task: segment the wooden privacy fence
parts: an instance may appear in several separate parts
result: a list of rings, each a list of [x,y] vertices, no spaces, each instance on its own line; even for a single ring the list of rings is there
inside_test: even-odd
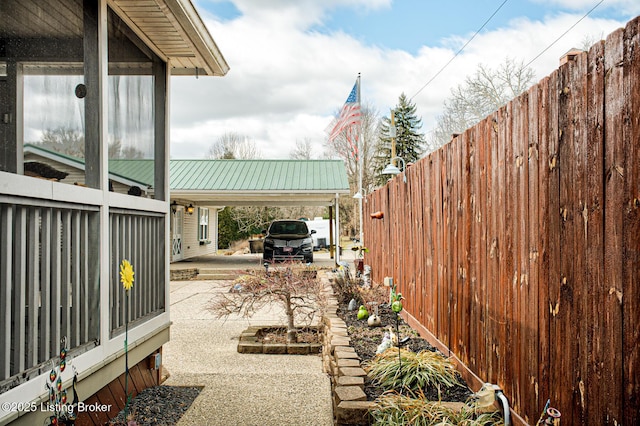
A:
[[[518,423],[535,424],[547,400],[562,413],[562,425],[640,425],[640,39],[638,18],[549,75],[534,87],[443,147],[406,169],[406,184],[400,176],[367,197],[365,205],[364,242],[370,251],[364,261],[372,266],[373,280],[380,283],[387,276],[393,277],[404,297],[408,319],[467,367],[466,377],[499,384],[508,397]],[[383,211],[383,220],[370,219],[371,212]]]

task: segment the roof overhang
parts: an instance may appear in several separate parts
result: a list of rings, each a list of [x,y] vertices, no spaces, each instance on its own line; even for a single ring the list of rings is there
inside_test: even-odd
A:
[[[85,170],[85,165],[84,161],[61,155],[55,152],[50,151],[31,144],[25,144],[23,153],[36,155],[45,159],[65,165],[69,167],[75,168],[84,172]],[[127,186],[138,186],[146,193],[151,192],[151,187],[144,183],[122,176],[116,173],[109,172],[109,179]]]
[[[349,190],[327,191],[289,191],[285,192],[269,191],[195,191],[181,190],[183,191],[171,190],[171,199],[181,199],[191,201],[203,206],[335,206],[337,197],[343,194],[349,194]]]
[[[198,13],[190,0],[109,0],[109,5],[156,54],[169,63],[172,75],[196,75],[223,76],[228,72],[229,67]]]

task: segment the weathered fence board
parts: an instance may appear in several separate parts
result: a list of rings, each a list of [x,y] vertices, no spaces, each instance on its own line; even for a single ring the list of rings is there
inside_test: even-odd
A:
[[[640,424],[640,418],[640,340],[640,267],[640,141],[640,54],[638,50],[640,43],[640,18],[627,24],[624,40],[624,94],[628,100],[625,104],[627,109],[623,136],[625,160],[624,171],[624,192],[623,205],[624,209],[623,224],[623,279],[622,283],[623,313],[623,364],[624,402],[623,411],[626,415],[624,420],[625,424]]]
[[[621,209],[624,181],[622,169],[624,161],[623,147],[621,143],[624,118],[622,84],[623,70],[621,66],[623,58],[623,29],[613,33],[607,38],[605,46],[605,68],[606,74],[604,91],[605,101],[604,133],[604,214],[606,219],[604,223],[604,281],[601,289],[602,297],[602,306],[605,310],[603,329],[610,331],[601,335],[604,362],[601,374],[603,380],[612,383],[622,383],[622,358],[616,355],[622,353],[622,329],[617,329],[617,325],[622,323],[622,311],[617,295],[622,295],[622,276],[623,272],[622,255],[623,219]],[[618,418],[622,405],[622,389],[616,387],[609,390],[611,397],[599,418]]]
[[[407,316],[437,345],[464,364],[465,376],[475,382],[488,381],[501,385],[514,408],[516,424],[535,424],[547,400],[562,412],[562,425],[599,424],[640,424],[640,237],[640,52],[639,17],[549,75],[525,93],[406,170],[407,183],[400,176],[367,197],[366,213],[382,210],[386,219],[365,221],[364,230],[370,251],[364,260],[372,266],[374,282],[390,275],[405,295]]]
[[[599,314],[600,306],[604,305],[603,295],[604,271],[604,229],[600,224],[604,223],[603,208],[603,158],[604,146],[603,142],[604,106],[604,42],[599,42],[590,49],[587,64],[587,105],[586,126],[587,140],[584,156],[586,162],[585,201],[582,213],[584,222],[585,242],[585,267],[584,281],[588,286],[588,296],[585,302],[586,315],[593,318],[593,325],[588,334],[588,352],[581,361],[586,387],[596,386],[601,379],[601,372],[593,369],[592,365],[603,365],[603,348],[599,341],[598,330],[603,329],[603,321]],[[604,404],[603,400],[591,394],[587,405],[590,418],[592,413],[602,413]]]
[[[527,291],[527,311],[523,319],[523,324],[526,324],[523,337],[522,355],[527,360],[535,360],[535,362],[525,362],[521,365],[520,384],[522,391],[522,407],[540,407],[540,376],[538,369],[538,365],[540,357],[540,348],[544,334],[539,330],[540,312],[539,281],[540,253],[538,241],[541,229],[539,225],[539,212],[540,208],[539,195],[539,165],[540,122],[541,115],[540,106],[543,99],[541,86],[535,86],[528,91],[528,108],[526,119],[530,124],[527,135],[527,142],[524,160],[527,164],[527,176],[526,180],[527,200],[527,220],[523,225],[528,240],[525,248],[523,261],[528,272],[525,283]]]

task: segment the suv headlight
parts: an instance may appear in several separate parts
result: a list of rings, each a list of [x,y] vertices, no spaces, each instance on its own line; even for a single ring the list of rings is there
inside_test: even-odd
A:
[[[304,246],[311,245],[313,244],[313,239],[311,238],[305,238],[302,242],[303,247]]]

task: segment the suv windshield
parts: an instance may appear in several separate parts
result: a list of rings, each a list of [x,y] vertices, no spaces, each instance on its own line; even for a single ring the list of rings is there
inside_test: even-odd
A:
[[[276,235],[286,234],[287,235],[297,235],[306,236],[309,232],[307,227],[304,222],[296,221],[276,221],[278,222],[273,222],[269,230],[269,234]]]

